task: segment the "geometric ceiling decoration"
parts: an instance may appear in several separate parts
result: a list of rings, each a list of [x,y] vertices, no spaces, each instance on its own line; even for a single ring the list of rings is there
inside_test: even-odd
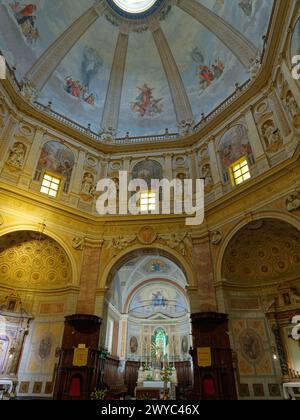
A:
[[[270,219],[261,221],[252,222],[238,232],[230,242],[227,248],[223,261],[223,268],[222,277],[228,281],[233,282],[240,285],[255,286],[274,282],[297,279],[299,277],[300,261],[300,235],[298,230],[291,225],[282,221]]]
[[[92,131],[103,134],[104,138],[125,137],[126,133],[138,137],[162,134],[166,132],[184,134],[192,130],[201,119],[201,115],[210,113],[233,93],[237,83],[241,85],[250,79],[250,69],[263,48],[263,37],[267,32],[273,8],[273,0],[242,0],[238,2],[230,0],[98,0],[44,0],[22,3],[3,0],[0,5],[0,48],[10,65],[16,67],[16,76],[35,100],[46,106],[50,100],[54,111],[85,127],[90,124]]]

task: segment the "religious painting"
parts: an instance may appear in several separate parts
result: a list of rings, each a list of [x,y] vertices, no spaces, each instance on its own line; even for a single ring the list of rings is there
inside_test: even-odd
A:
[[[131,337],[130,342],[130,350],[132,354],[136,354],[138,350],[138,341],[136,337]]]
[[[154,259],[150,261],[143,267],[143,268],[145,272],[149,274],[154,273],[166,273],[169,269],[169,265],[162,260],[158,259]]]
[[[96,50],[89,46],[85,46],[82,57],[80,72],[80,76],[81,80],[77,80],[77,78],[69,75],[65,78],[64,85],[64,89],[68,94],[77,99],[84,102],[89,105],[94,106],[96,99],[96,94],[91,91],[91,84],[92,82],[98,74],[103,65],[103,60],[100,55]]]
[[[163,171],[162,167],[158,162],[150,160],[146,161],[143,161],[138,163],[133,169],[132,174],[132,178],[135,179],[140,179],[145,180],[149,188],[151,187],[151,181],[154,180],[161,180],[163,177]]]
[[[236,125],[227,131],[220,141],[219,152],[220,150],[220,157],[223,168],[226,169],[231,165],[243,157],[248,157],[252,155],[252,148],[248,138],[247,129],[242,125]]]
[[[185,355],[188,351],[188,340],[187,336],[185,336],[182,338],[181,349],[182,347],[182,351]]]
[[[70,149],[58,142],[54,141],[50,141],[44,145],[40,157],[37,168],[37,172],[38,171],[48,170],[64,177],[68,183],[70,181],[75,161],[74,155]]]
[[[152,305],[155,307],[163,307],[167,306],[167,300],[164,296],[161,291],[159,291],[157,292],[152,294]]]
[[[256,332],[250,329],[245,330],[240,336],[239,340],[240,344],[240,348],[242,353],[250,362],[254,363],[259,361],[259,360],[263,355],[263,346],[259,335],[255,333]]]
[[[36,14],[38,10],[37,4],[23,4],[17,1],[9,5],[19,26],[28,43],[32,43],[39,39],[39,31],[36,25],[37,18]]]
[[[159,114],[163,113],[163,98],[155,98],[153,92],[155,88],[151,88],[146,84],[141,85],[143,86],[138,86],[139,94],[131,104],[131,108],[132,112],[136,113],[142,118],[147,117],[152,118]]]
[[[292,38],[291,47],[291,55],[292,57],[298,55],[300,55],[300,19],[299,19],[296,24]]]
[[[225,63],[218,57],[214,59],[213,63],[209,63],[207,58],[205,57],[203,52],[201,51],[199,47],[195,47],[191,53],[191,58],[197,65],[197,75],[199,79],[200,93],[202,93],[209,87],[217,80],[221,78],[224,72],[225,68]]]
[[[151,338],[151,352],[152,356],[156,361],[158,363],[162,363],[167,353],[167,347],[169,343],[168,337],[166,333],[162,328],[158,328],[154,333],[154,334]]]
[[[159,313],[174,317],[183,315],[187,313],[187,305],[184,297],[173,285],[169,284],[162,285],[160,281],[153,281],[145,286],[135,294],[129,306],[129,312],[133,314],[137,317],[145,317],[149,319]]]
[[[253,0],[240,0],[240,1],[238,5],[246,16],[249,17],[252,15],[253,7]]]
[[[45,360],[46,359],[50,356],[52,348],[52,336],[49,334],[45,334],[45,335],[41,340],[39,343],[38,348],[38,355],[41,360]]]
[[[26,364],[26,374],[36,374],[41,372],[41,366],[43,366],[43,374],[48,375],[52,375],[55,363],[56,363],[55,350],[60,344],[63,328],[63,322],[58,322],[48,323],[42,322],[33,324],[33,332],[29,344],[35,350],[24,355]]]

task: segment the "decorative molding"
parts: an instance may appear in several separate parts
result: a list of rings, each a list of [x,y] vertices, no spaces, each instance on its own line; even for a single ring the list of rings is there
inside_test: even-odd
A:
[[[74,237],[72,240],[72,246],[75,250],[80,251],[82,251],[84,246],[84,238],[80,237]]]
[[[212,244],[217,246],[218,245],[222,242],[223,236],[221,232],[219,231],[215,231],[211,233],[211,242]]]

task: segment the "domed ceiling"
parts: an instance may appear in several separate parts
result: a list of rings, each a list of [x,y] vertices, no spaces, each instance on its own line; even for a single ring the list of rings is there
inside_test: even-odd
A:
[[[200,121],[202,113],[209,113],[234,92],[236,83],[242,84],[249,79],[249,68],[263,47],[263,37],[267,32],[273,5],[271,0],[66,0],[36,0],[32,3],[3,0],[0,5],[0,47],[9,63],[17,67],[17,79],[29,82],[37,95],[37,100],[46,105],[51,100],[53,110],[85,126],[90,124],[93,131],[109,132],[118,137],[124,137],[128,131],[131,136],[143,136],[164,133],[166,128],[172,132],[192,127]]]

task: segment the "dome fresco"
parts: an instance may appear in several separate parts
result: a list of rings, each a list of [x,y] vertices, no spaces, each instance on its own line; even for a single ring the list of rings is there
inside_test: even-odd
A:
[[[102,0],[106,8],[66,54],[38,92],[37,101],[45,105],[51,100],[53,110],[86,127],[90,123],[93,131],[98,132],[104,129],[105,107],[108,103],[108,94],[113,72],[114,57],[125,54],[124,75],[118,75],[118,93],[114,87],[115,98],[114,103],[116,117],[113,129],[117,137],[124,137],[128,131],[130,136],[145,136],[164,133],[167,127],[169,132],[178,132],[178,109],[174,104],[174,93],[171,88],[172,82],[164,67],[162,54],[149,27],[156,21],[162,31],[166,44],[174,58],[174,73],[178,70],[195,125],[200,121],[202,113],[209,113],[234,92],[236,83],[242,84],[249,79],[249,69],[217,37],[207,28],[183,9],[185,2],[179,1],[178,5],[168,1],[138,0]],[[97,2],[90,0],[42,0],[21,4],[12,0],[2,0],[0,4],[0,47],[10,65],[15,65],[17,77],[20,81],[41,56],[70,25]],[[267,33],[273,5],[272,0],[190,0],[204,6],[223,19],[245,37],[260,52],[263,47],[263,36]],[[132,26],[128,19],[117,12],[112,3],[135,16],[135,13],[145,13],[145,17],[137,14],[139,26]],[[115,51],[121,34],[126,33],[123,38],[120,50]]]

